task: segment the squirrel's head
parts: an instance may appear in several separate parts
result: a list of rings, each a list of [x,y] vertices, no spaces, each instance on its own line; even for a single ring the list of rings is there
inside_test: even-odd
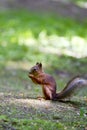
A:
[[[42,72],[42,63],[38,63],[38,61],[35,66],[34,66],[30,69],[29,74],[37,75]]]

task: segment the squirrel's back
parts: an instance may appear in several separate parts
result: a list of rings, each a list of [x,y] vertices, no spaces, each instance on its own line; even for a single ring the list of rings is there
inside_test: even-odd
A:
[[[64,99],[68,97],[69,97],[75,93],[79,92],[77,91],[80,90],[85,86],[87,87],[87,80],[83,78],[78,76],[73,78],[73,79],[70,80],[61,92],[57,93],[56,92],[56,82],[54,78],[52,78],[54,77],[50,75],[43,72],[42,65],[41,63],[36,63],[36,65],[31,68],[29,72],[29,79],[30,77],[32,81],[37,84],[42,85],[42,89],[44,94],[45,99],[53,100],[57,100]]]

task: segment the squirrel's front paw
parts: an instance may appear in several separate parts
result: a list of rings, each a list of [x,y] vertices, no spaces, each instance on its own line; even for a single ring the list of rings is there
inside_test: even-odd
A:
[[[33,75],[32,74],[28,74],[28,77],[33,78]]]

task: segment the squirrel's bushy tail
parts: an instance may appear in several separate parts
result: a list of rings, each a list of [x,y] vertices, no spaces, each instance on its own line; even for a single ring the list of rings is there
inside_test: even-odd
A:
[[[56,99],[60,100],[58,99],[64,99],[68,97],[70,97],[76,92],[77,94],[78,90],[79,90],[85,86],[87,86],[87,80],[84,78],[78,77],[74,77],[73,79],[69,81],[65,87],[60,93],[56,94]]]

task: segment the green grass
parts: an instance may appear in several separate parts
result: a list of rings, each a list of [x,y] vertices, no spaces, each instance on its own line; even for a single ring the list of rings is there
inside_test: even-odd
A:
[[[37,119],[39,120],[34,120],[22,119],[18,119],[20,120],[16,119],[12,118],[14,119],[10,119],[5,116],[1,116],[0,119],[1,123],[3,123],[3,127],[1,127],[1,129],[6,127],[6,128],[10,129],[14,129],[21,130],[21,129],[28,130],[32,130],[30,129],[37,130],[45,130],[46,129],[51,130],[55,129],[53,130],[60,129],[60,130],[64,129],[64,127],[61,123],[57,123],[53,122],[53,124],[51,121],[43,120]]]
[[[87,0],[69,0],[71,1],[78,5],[79,6],[83,7],[84,9],[84,6],[87,2]]]
[[[36,60],[35,57],[37,54],[37,60],[43,61],[46,60],[47,62],[50,56],[49,54],[57,55],[58,54],[62,54],[79,57],[86,56],[86,51],[87,43],[86,45],[87,37],[87,28],[86,30],[87,25],[87,21],[81,22],[70,19],[65,18],[57,17],[53,15],[44,15],[36,14],[32,13],[32,14],[26,11],[9,11],[5,12],[1,12],[0,15],[0,40],[0,60],[30,60],[31,62]],[[78,45],[78,49],[77,47]]]
[[[69,130],[67,129],[76,130],[81,130],[87,127],[87,100],[86,95],[82,94],[80,98],[77,93],[74,103],[63,103],[46,101],[42,101],[36,100],[36,97],[42,95],[41,87],[34,85],[28,78],[28,72],[29,68],[37,62],[42,62],[45,71],[53,75],[57,82],[58,87],[57,90],[58,91],[62,89],[70,78],[77,75],[85,75],[86,77],[87,69],[87,21],[79,22],[81,21],[76,21],[72,19],[59,17],[52,14],[43,14],[43,15],[35,13],[31,13],[23,10],[19,11],[14,11],[0,12],[0,130],[9,129],[15,129],[20,130],[22,129],[27,130],[31,129],[40,130],[57,130],[55,129],[64,130]]]
[[[79,73],[85,73],[85,69],[87,61],[87,58],[82,58],[87,56],[87,29],[87,21],[82,22],[73,20],[73,19],[59,17],[54,15],[48,14],[44,14],[42,15],[39,13],[40,14],[30,13],[27,11],[14,11],[0,12],[0,58],[0,62],[7,61],[29,61],[30,65],[35,64],[35,62],[40,61],[44,63],[44,66],[49,66],[49,68],[57,68],[61,69],[65,69],[70,72],[72,67],[73,69],[74,74],[76,72],[77,74],[77,68],[79,69]],[[62,66],[59,65],[61,64]]]

